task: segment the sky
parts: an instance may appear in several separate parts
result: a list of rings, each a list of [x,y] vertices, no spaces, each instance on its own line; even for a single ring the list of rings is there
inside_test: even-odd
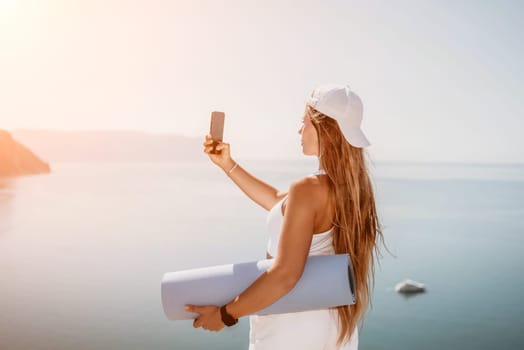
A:
[[[524,1],[415,1],[272,1],[54,0],[0,0],[0,128],[10,130],[21,128],[63,130],[136,130],[201,137],[208,133],[211,111],[225,111],[224,141],[230,143],[233,157],[298,158],[302,156],[298,131],[307,94],[316,86],[326,83],[348,84],[362,99],[364,107],[362,129],[372,144],[366,150],[372,159],[379,161],[524,163],[524,74],[523,70],[524,54]]]

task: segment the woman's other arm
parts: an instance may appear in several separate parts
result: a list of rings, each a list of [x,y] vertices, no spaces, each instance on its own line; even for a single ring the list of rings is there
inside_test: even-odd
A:
[[[226,311],[235,318],[245,316],[262,309],[272,304],[290,291],[301,277],[305,267],[314,231],[314,220],[317,209],[315,205],[316,201],[312,200],[315,195],[315,188],[310,179],[303,179],[293,182],[290,188],[278,249],[278,254],[272,266],[263,273],[243,292],[227,304]]]

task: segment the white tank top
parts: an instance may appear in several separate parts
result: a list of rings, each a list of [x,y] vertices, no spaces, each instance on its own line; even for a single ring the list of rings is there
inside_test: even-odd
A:
[[[282,204],[287,197],[287,195],[274,205],[268,213],[266,220],[266,224],[268,228],[269,237],[267,245],[267,252],[274,258],[277,254],[280,235],[283,222]],[[313,234],[313,236],[308,256],[309,255],[317,255],[334,254],[334,248],[332,244],[332,239],[333,227],[324,232]],[[312,175],[325,174],[324,170],[321,169],[313,173]]]

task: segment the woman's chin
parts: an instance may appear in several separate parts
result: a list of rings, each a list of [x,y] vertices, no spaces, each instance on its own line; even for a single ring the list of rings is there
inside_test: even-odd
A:
[[[301,150],[302,154],[307,156],[312,155],[311,151],[310,153],[309,150],[303,145],[301,145]]]
[[[306,150],[302,148],[302,154],[306,156],[308,156],[312,154],[306,151]]]

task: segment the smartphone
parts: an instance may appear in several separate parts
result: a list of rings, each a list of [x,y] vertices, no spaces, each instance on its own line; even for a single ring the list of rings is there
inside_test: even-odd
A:
[[[213,141],[212,145],[211,154],[219,154],[222,152],[215,149],[219,142],[223,140],[223,134],[225,114],[222,112],[217,111],[213,111],[211,115],[210,131],[211,137]]]

